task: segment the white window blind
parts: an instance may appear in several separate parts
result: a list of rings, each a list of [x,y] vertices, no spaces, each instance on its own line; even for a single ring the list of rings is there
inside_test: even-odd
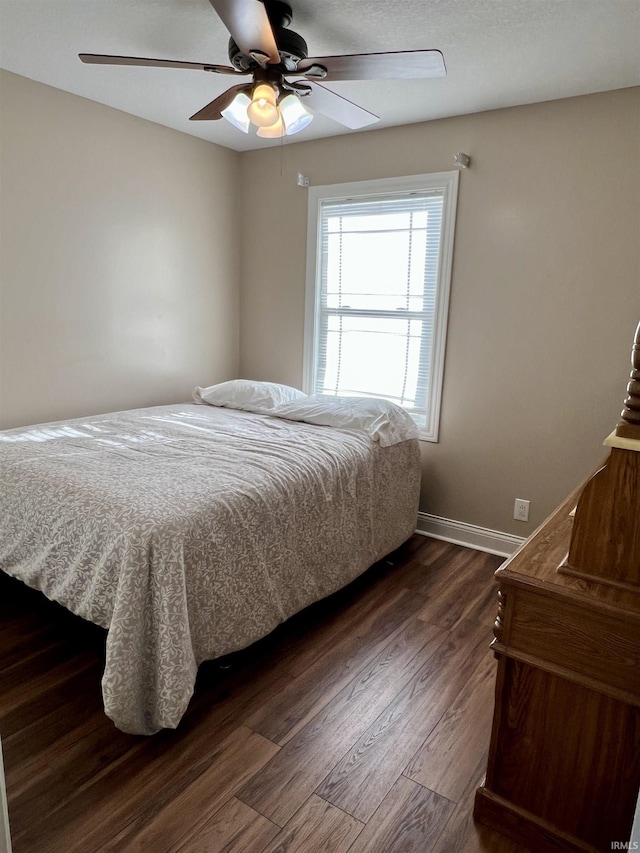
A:
[[[448,286],[443,267],[443,225],[447,195],[447,186],[425,186],[414,190],[318,199],[315,228],[316,253],[314,294],[313,345],[307,372],[309,392],[326,395],[384,397],[406,408],[424,432],[424,437],[436,439],[440,388]]]

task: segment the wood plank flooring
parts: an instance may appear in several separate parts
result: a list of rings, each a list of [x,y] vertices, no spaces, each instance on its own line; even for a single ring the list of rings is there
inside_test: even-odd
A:
[[[473,796],[484,775],[492,714],[495,665],[489,646],[496,605],[495,571],[502,559],[416,535],[399,550],[338,593],[300,613],[251,648],[201,667],[193,700],[179,728],[146,739],[120,733],[102,712],[100,685],[106,634],[8,577],[0,575],[0,721],[14,853],[94,853],[112,851],[163,853],[446,853],[515,853],[523,849],[472,821]]]

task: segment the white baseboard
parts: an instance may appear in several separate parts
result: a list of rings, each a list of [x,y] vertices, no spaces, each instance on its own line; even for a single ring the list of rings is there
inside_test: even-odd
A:
[[[505,557],[511,556],[525,540],[524,538],[470,524],[425,513],[419,511],[416,533]]]

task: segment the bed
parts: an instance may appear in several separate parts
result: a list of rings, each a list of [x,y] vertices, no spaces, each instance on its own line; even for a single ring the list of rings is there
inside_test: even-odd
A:
[[[384,445],[362,429],[336,427],[216,405],[200,402],[148,408],[0,432],[0,568],[76,614],[107,629],[106,661],[102,684],[105,712],[120,730],[138,735],[178,726],[191,697],[199,663],[249,646],[296,612],[339,589],[406,540],[415,529],[419,484],[419,448],[415,437]]]

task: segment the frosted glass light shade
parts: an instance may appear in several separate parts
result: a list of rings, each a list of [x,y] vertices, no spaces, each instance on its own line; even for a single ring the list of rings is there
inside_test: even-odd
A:
[[[251,102],[248,107],[247,111],[250,121],[259,127],[268,127],[276,123],[279,119],[279,115],[276,103],[276,93],[273,87],[267,84],[259,84],[254,89]]]
[[[276,122],[268,127],[260,127],[257,132],[257,136],[264,138],[279,138],[285,135],[286,131],[280,114],[278,110],[278,118]]]
[[[246,93],[240,92],[235,97],[229,106],[221,111],[221,115],[230,123],[238,129],[247,134],[249,130],[250,120],[247,113],[247,109],[251,102]]]
[[[293,94],[290,94],[283,98],[279,106],[283,121],[286,131],[286,135],[293,135],[308,126],[313,119],[313,115],[307,111],[301,102],[299,97]]]

